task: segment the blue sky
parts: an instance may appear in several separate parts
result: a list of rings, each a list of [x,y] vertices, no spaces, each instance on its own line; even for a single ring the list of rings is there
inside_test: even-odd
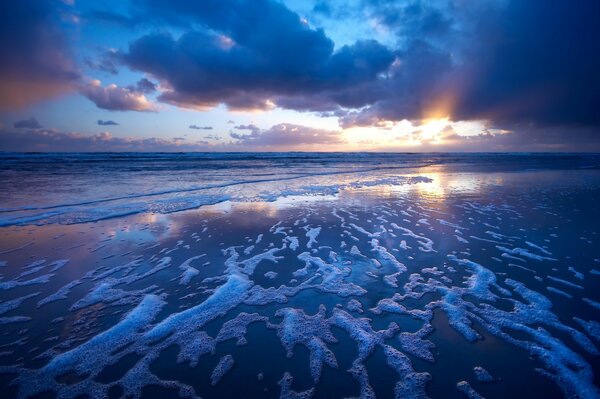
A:
[[[600,49],[600,6],[598,2],[528,2],[505,0],[478,1],[470,0],[355,0],[351,1],[293,0],[179,0],[81,1],[26,0],[2,2],[0,37],[0,150],[37,151],[206,151],[318,150],[433,151],[599,151]]]

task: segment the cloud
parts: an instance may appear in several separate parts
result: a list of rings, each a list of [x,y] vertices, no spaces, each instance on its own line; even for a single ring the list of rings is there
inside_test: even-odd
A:
[[[600,127],[600,115],[597,111],[597,106],[600,102],[600,78],[597,72],[600,68],[600,46],[597,39],[600,35],[600,2],[552,2],[544,3],[511,1],[497,16],[479,27],[478,34],[485,46],[477,47],[478,56],[474,61],[475,78],[467,85],[457,105],[458,117],[486,116],[500,122],[533,122],[546,125],[575,125]]]
[[[284,108],[339,118],[340,127],[385,126],[391,121],[424,121],[448,116],[453,120],[486,120],[491,128],[513,130],[511,137],[481,138],[479,143],[507,143],[506,148],[517,149],[515,139],[539,149],[551,142],[555,149],[562,134],[566,149],[579,146],[583,138],[598,141],[600,89],[599,1],[551,2],[452,0],[390,0],[316,1],[304,8],[309,15],[299,15],[279,0],[208,0],[193,2],[182,0],[135,0],[113,10],[80,9],[49,0],[0,1],[0,109],[17,107],[77,88],[101,109],[113,110],[156,111],[155,100],[193,109],[208,109],[224,103],[229,109],[251,111]],[[106,50],[96,59],[81,57],[83,65],[114,75],[124,65],[146,76],[134,84],[102,86],[99,81],[82,82],[66,39],[70,23],[64,17],[78,12],[95,29],[106,29],[106,23],[134,29],[125,32],[130,43],[118,50]],[[273,135],[280,134],[292,146],[299,137],[311,138],[301,132],[297,137],[282,129],[261,129],[247,125],[231,129],[231,139],[252,149],[277,141]],[[358,22],[371,26],[379,42],[366,36],[361,40],[335,43],[332,38],[341,37]],[[330,137],[321,131],[312,142]],[[332,27],[329,36],[320,26]]]
[[[0,129],[0,147],[5,151],[82,152],[123,151],[127,152],[140,151],[146,152],[155,151],[175,152],[184,151],[210,151],[211,148],[199,142],[183,142],[181,138],[170,140],[158,138],[132,138],[114,137],[108,131],[90,135],[77,132],[64,132],[51,129],[44,129],[12,131],[5,129]]]
[[[80,86],[80,93],[95,103],[98,108],[117,111],[127,111],[154,112],[157,110],[154,104],[147,99],[142,93],[127,88],[119,87],[113,83],[103,88],[99,80],[92,80],[86,84]]]
[[[492,2],[468,1],[459,8],[454,0],[392,2],[385,0],[364,0],[353,2],[316,2],[312,12],[320,18],[336,19],[342,27],[360,18],[389,33],[388,47],[368,39],[337,48],[324,31],[310,26],[298,15],[279,2],[238,0],[192,2],[159,0],[138,0],[138,17],[144,15],[155,24],[175,28],[181,34],[176,37],[168,33],[145,35],[132,42],[127,51],[120,54],[121,60],[132,68],[155,76],[165,88],[158,100],[184,107],[206,109],[224,102],[230,109],[267,110],[277,107],[339,115],[341,126],[380,124],[386,121],[415,120],[447,116],[457,120],[488,120],[500,127],[531,123],[548,126],[600,126],[600,113],[595,111],[600,99],[600,49],[598,45],[600,2],[554,2],[550,5],[513,0]]]
[[[226,141],[214,135],[208,135],[202,140],[188,141],[181,137],[172,139],[128,137],[116,137],[107,132],[93,134],[60,131],[53,129],[0,128],[0,149],[4,151],[75,152],[119,151],[124,152],[144,151],[168,152],[217,151],[338,151],[342,150],[363,151],[399,151],[403,152],[462,151],[600,151],[600,143],[595,138],[598,131],[590,127],[574,131],[555,128],[524,126],[516,126],[514,133],[499,132],[485,128],[468,136],[464,136],[463,126],[449,125],[444,127],[434,136],[429,135],[425,126],[405,133],[385,129],[358,136],[359,142],[346,136],[349,131],[335,130],[326,130],[291,124],[279,124],[267,129],[251,130],[247,134],[232,132],[231,136],[232,140]],[[421,141],[418,146],[410,141]],[[566,135],[570,137],[569,141],[563,140]]]
[[[190,129],[199,130],[211,130],[214,128],[211,126],[198,126],[194,124],[189,126]]]
[[[17,128],[39,129],[43,128],[42,127],[39,123],[36,118],[32,117],[31,118],[24,120],[19,121],[15,123],[14,122],[14,127]]]
[[[561,127],[564,131],[569,126],[600,126],[600,113],[595,111],[600,99],[600,77],[595,71],[600,69],[600,46],[595,38],[600,36],[600,2],[555,2],[551,4],[519,1],[486,2],[468,1],[468,6],[458,7],[453,0],[396,2],[377,0],[364,0],[362,11],[395,34],[398,38],[397,61],[385,76],[371,86],[368,92],[376,94],[376,100],[360,110],[350,110],[342,125],[367,125],[387,120],[420,119],[435,116],[449,116],[457,120],[472,120],[487,119],[502,127],[531,123],[548,126]]]
[[[188,108],[205,109],[224,103],[232,110],[266,110],[277,106],[278,97],[301,97],[325,91],[335,92],[373,80],[393,62],[394,56],[388,48],[373,40],[364,40],[334,50],[334,42],[321,30],[312,28],[296,14],[278,2],[270,0],[260,1],[209,0],[198,2],[153,0],[141,2],[149,15],[171,24],[179,24],[185,31],[177,38],[168,33],[149,34],[139,38],[130,44],[128,51],[122,54],[122,60],[133,69],[150,74],[163,82],[166,90],[159,96],[159,100]]]
[[[260,130],[255,125],[237,126],[236,129],[249,130],[250,134],[244,134],[232,132],[229,135],[236,140],[235,144],[250,147],[257,147],[287,149],[292,149],[296,147],[300,147],[307,148],[317,146],[322,146],[341,145],[345,143],[342,137],[340,131],[326,130],[292,124],[283,124],[276,125],[266,130]]]
[[[239,125],[234,127],[234,129],[241,130],[248,130],[253,135],[259,135],[261,130],[259,127],[253,124],[248,124],[246,125]],[[237,133],[233,132],[235,133],[231,133],[232,137],[234,138],[238,138],[243,136],[243,134]]]
[[[268,129],[262,130],[255,130],[248,134],[232,135],[236,139],[225,142],[219,137],[215,135],[207,135],[204,140],[187,141],[184,137],[177,137],[172,139],[116,137],[107,132],[103,132],[96,134],[86,134],[79,132],[68,132],[51,129],[16,129],[0,128],[0,148],[4,151],[40,151],[44,152],[59,151],[73,152],[78,151],[163,151],[167,152],[190,151],[229,151],[284,150],[303,150],[331,148],[338,146],[344,142],[339,131],[332,131],[291,124],[278,124]]]
[[[103,126],[116,126],[120,124],[116,122],[111,120],[98,120],[97,123],[98,125]]]
[[[155,92],[157,89],[157,85],[146,78],[141,78],[136,84],[132,86],[128,86],[128,90],[139,93],[148,94]]]
[[[64,34],[59,26],[60,6],[49,0],[21,0],[17,1],[0,1],[0,109],[14,109],[70,90],[80,76],[71,57]]]
[[[111,49],[106,50],[102,50],[97,56],[93,57],[86,57],[83,61],[86,66],[91,69],[107,73],[112,75],[116,75],[119,73],[118,66],[119,63],[118,54],[115,50]]]

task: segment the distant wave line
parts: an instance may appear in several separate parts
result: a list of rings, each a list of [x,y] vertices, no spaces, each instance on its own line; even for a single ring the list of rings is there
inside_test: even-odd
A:
[[[24,211],[46,210],[74,206],[89,205],[128,199],[142,198],[168,194],[182,193],[189,192],[199,191],[217,188],[224,188],[238,185],[264,183],[282,181],[286,181],[316,176],[323,176],[343,174],[354,174],[384,170],[416,168],[438,165],[435,163],[429,163],[418,165],[370,168],[358,170],[350,170],[307,174],[285,177],[277,179],[260,179],[244,181],[238,181],[229,183],[212,185],[185,189],[177,189],[155,192],[116,197],[79,202],[33,207],[35,206],[27,206],[15,208],[8,208],[0,209],[0,213],[8,213]]]

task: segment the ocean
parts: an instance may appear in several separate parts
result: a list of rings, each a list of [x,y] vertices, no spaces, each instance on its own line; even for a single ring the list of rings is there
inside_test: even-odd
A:
[[[4,397],[96,397],[309,398],[360,397],[507,398],[600,397],[600,154],[483,153],[0,153],[0,387]]]

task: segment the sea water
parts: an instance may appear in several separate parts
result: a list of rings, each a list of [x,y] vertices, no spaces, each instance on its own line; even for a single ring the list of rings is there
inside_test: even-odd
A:
[[[291,397],[539,397],[599,397],[600,371],[600,156],[587,154],[326,154],[310,153],[222,154],[4,154],[0,155],[0,376],[3,397]]]

